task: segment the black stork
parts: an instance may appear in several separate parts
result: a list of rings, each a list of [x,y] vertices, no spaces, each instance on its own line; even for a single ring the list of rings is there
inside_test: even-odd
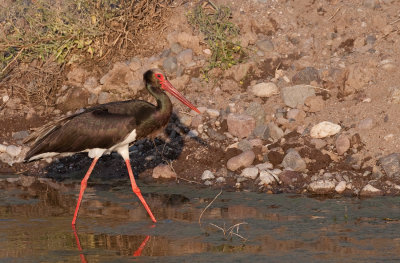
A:
[[[132,100],[108,103],[85,109],[84,111],[61,119],[53,123],[47,124],[27,138],[26,142],[34,140],[33,145],[26,155],[25,160],[29,161],[56,156],[66,156],[80,152],[88,152],[89,157],[94,159],[81,183],[80,192],[73,219],[71,225],[75,225],[81,201],[90,175],[98,159],[104,154],[108,154],[114,151],[118,152],[125,161],[133,190],[140,200],[154,223],[156,220],[136,184],[130,163],[128,147],[132,142],[156,134],[168,124],[172,111],[172,104],[164,89],[194,111],[200,113],[198,109],[193,105],[168,81],[163,73],[156,68],[145,72],[143,76],[147,90],[157,101],[156,106],[144,100]]]

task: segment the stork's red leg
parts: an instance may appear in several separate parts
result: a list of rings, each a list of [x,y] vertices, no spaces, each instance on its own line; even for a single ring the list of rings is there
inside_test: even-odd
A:
[[[151,211],[145,200],[142,195],[135,181],[133,173],[131,167],[129,159],[127,159],[125,160],[127,168],[131,183],[133,192],[137,195],[140,200],[147,211],[153,222],[156,222],[156,220]]]
[[[133,256],[141,256],[142,251],[146,245],[147,242],[150,238],[150,236],[146,236],[146,237],[142,242],[138,249],[134,252]]]
[[[96,163],[99,158],[94,158],[92,163],[89,168],[85,176],[81,182],[80,192],[74,215],[72,222],[72,225],[75,225],[76,220],[78,213],[81,201],[85,190],[87,186],[87,182]]]
[[[79,251],[82,252],[82,247],[81,247],[79,238],[74,224],[73,223],[72,227],[74,234],[77,246]],[[80,254],[81,262],[83,263],[87,263],[87,261],[83,253]]]

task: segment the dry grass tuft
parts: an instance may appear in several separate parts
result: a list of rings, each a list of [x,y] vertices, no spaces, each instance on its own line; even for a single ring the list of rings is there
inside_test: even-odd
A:
[[[165,15],[169,10],[173,0],[136,0],[132,1],[124,0],[82,0],[78,1],[72,0],[59,1],[45,0],[5,0],[0,2],[0,88],[6,88],[23,95],[28,101],[50,105],[55,102],[54,95],[60,86],[60,75],[66,65],[91,61],[95,63],[108,62],[114,58],[132,54],[147,48],[140,37],[146,31],[158,30],[162,27]]]

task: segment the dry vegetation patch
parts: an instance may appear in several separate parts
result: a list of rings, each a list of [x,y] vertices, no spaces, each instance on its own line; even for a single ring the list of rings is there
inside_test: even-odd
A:
[[[171,6],[172,0],[161,0],[149,1],[145,0],[127,1],[103,0],[91,1],[85,0],[79,1],[21,0],[13,1],[6,0],[0,4],[0,88],[11,90],[10,94],[20,94],[31,103],[40,103],[47,106],[55,102],[54,93],[60,86],[65,66],[75,63],[100,63],[116,59],[124,55],[136,54],[147,48],[141,41],[141,34],[146,31],[159,30],[162,26],[165,15]]]

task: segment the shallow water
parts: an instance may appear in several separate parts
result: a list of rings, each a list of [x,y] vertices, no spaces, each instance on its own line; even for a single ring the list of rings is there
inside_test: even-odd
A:
[[[132,192],[128,181],[91,182],[85,194],[75,230],[70,226],[80,183],[74,181],[60,183],[44,179],[26,182],[16,177],[2,177],[0,185],[0,262],[232,262],[400,262],[400,197],[383,197],[367,199],[344,198],[323,200],[293,195],[270,195],[263,193],[223,192],[202,215],[200,226],[199,218],[203,210],[220,191],[171,183],[145,185],[139,181],[139,185],[158,222],[153,224],[142,206]]]

